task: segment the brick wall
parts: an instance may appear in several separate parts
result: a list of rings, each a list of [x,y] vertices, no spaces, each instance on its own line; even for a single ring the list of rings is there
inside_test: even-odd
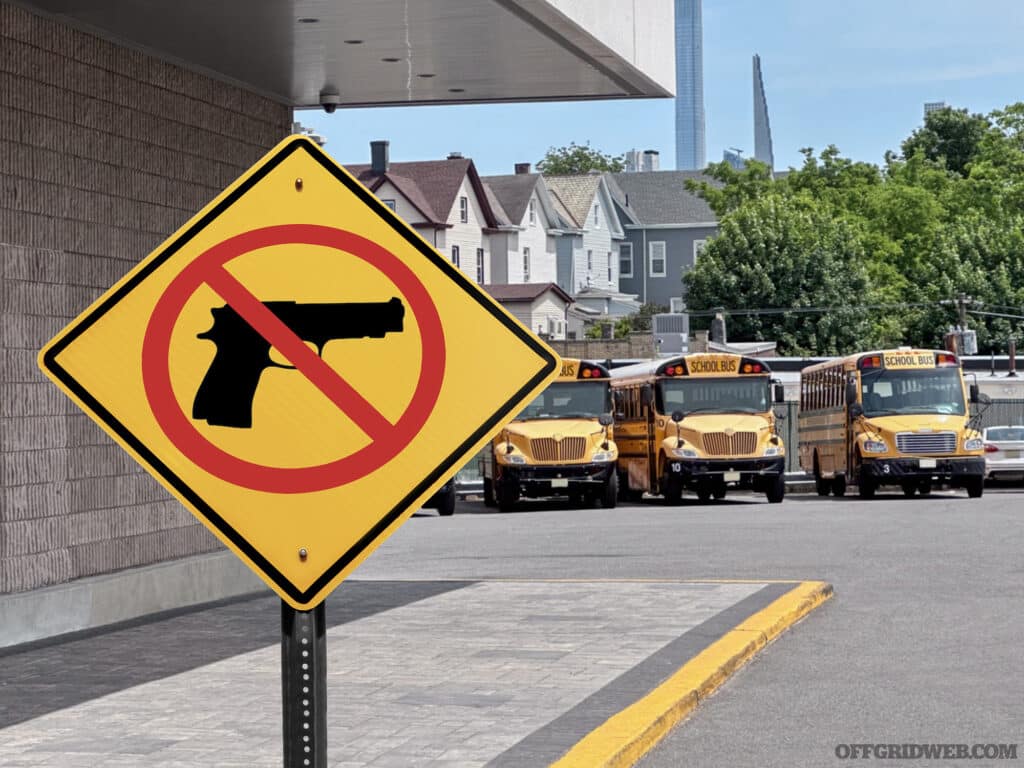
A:
[[[35,358],[40,347],[107,288],[290,131],[291,108],[79,31],[0,1],[0,593],[21,591],[92,575],[218,549],[220,544],[37,370]]]
[[[651,332],[631,333],[627,338],[604,340],[546,340],[548,345],[563,357],[595,360],[614,359],[650,359],[655,356],[653,338]]]

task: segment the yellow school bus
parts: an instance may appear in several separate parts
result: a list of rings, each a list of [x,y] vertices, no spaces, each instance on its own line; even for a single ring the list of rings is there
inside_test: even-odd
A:
[[[523,497],[568,496],[573,503],[591,503],[599,499],[605,508],[615,507],[618,493],[615,465],[617,453],[612,431],[611,405],[608,369],[602,365],[563,357],[560,375],[501,431],[485,451],[481,462],[485,504],[508,511]]]
[[[848,484],[857,484],[860,497],[871,498],[881,485],[899,485],[906,496],[930,493],[936,482],[965,488],[970,498],[982,497],[985,466],[982,436],[969,425],[968,402],[980,401],[976,385],[966,386],[958,356],[945,350],[900,349],[860,353],[810,366],[801,372],[799,414],[799,458],[802,469],[814,476],[818,495],[843,495]]]
[[[663,496],[668,504],[679,503],[684,489],[692,489],[701,501],[724,498],[730,486],[763,491],[771,503],[781,502],[785,492],[785,449],[771,404],[783,400],[782,385],[772,387],[771,370],[764,361],[732,354],[700,353],[623,367],[612,371],[616,437],[619,446],[618,473],[623,496],[636,501],[645,492]]]

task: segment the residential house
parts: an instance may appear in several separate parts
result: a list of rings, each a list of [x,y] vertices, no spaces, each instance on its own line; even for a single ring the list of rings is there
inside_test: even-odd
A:
[[[556,242],[557,256],[557,282],[562,289],[573,296],[588,288],[618,293],[620,288],[618,256],[620,243],[626,240],[605,175],[596,171],[586,174],[543,177],[553,201],[555,210],[564,221],[563,234]]]
[[[717,233],[718,226],[717,217],[704,200],[686,189],[685,182],[690,179],[709,179],[699,171],[656,171],[658,172],[609,174],[609,187],[615,201],[617,214],[622,217],[626,240],[619,247],[619,278],[621,291],[636,295],[641,303],[652,303],[668,307],[673,311],[681,311],[684,306],[682,275],[695,264],[706,241]]]
[[[515,174],[483,177],[484,186],[499,223],[498,232],[491,235],[491,268],[489,273],[490,283],[551,283],[557,281],[556,258],[556,239],[563,234],[563,222],[555,210],[543,176],[538,173],[530,173],[530,163],[520,163],[515,166]]]
[[[483,286],[488,293],[523,324],[539,335],[555,340],[564,340],[566,336],[566,321],[568,309],[573,299],[554,282],[542,283],[493,284]]]
[[[389,159],[389,141],[372,141],[371,146],[371,163],[367,165],[346,165],[347,170],[471,279],[482,285],[491,280],[490,259],[491,237],[499,233],[499,223],[472,160],[453,152],[446,160],[391,163]]]

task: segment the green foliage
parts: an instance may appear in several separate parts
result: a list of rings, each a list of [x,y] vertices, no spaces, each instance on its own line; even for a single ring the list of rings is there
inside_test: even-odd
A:
[[[720,217],[720,234],[709,242],[695,268],[683,276],[688,305],[695,309],[789,309],[812,306],[843,309],[821,314],[734,314],[727,317],[730,340],[775,339],[783,354],[832,354],[894,344],[940,345],[945,331],[958,320],[956,298],[963,292],[974,299],[972,309],[1000,314],[1024,316],[1024,102],[982,116],[951,109],[928,114],[924,125],[902,143],[903,155],[889,152],[881,166],[849,160],[831,145],[817,155],[805,148],[803,165],[776,179],[758,162],[738,171],[723,163],[708,167],[709,182],[688,182],[688,188],[704,197]],[[978,332],[979,351],[1005,351],[1006,338],[1024,328],[1021,319],[972,314],[968,324]]]
[[[588,144],[580,146],[573,142],[567,146],[550,148],[542,160],[537,163],[537,170],[542,173],[552,175],[567,175],[587,173],[592,170],[612,172],[620,172],[625,168],[623,156],[611,156],[591,148]]]

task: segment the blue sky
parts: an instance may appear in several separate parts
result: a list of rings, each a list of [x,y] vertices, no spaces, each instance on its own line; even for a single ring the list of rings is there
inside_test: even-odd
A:
[[[921,122],[924,101],[938,101],[984,113],[1024,99],[1024,0],[704,0],[704,81],[708,161],[720,161],[724,147],[737,147],[753,154],[751,55],[761,54],[777,168],[800,164],[800,147],[821,148],[834,142],[845,156],[877,163]],[[298,112],[299,121],[327,137],[326,150],[341,163],[368,162],[370,140],[388,138],[395,161],[439,159],[456,150],[472,158],[483,175],[511,173],[515,162],[537,162],[550,147],[582,142],[613,156],[632,148],[660,150],[662,169],[675,168],[673,100],[645,100],[391,108]]]

